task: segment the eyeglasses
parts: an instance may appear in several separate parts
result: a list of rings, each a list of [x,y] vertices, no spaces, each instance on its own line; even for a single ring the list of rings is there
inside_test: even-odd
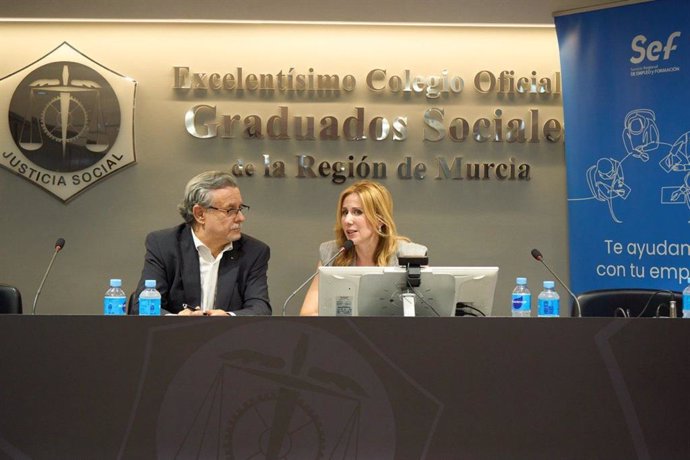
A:
[[[229,217],[234,217],[240,212],[244,213],[245,214],[250,210],[250,206],[244,205],[244,204],[237,208],[223,209],[212,206],[208,206],[207,209],[211,209],[219,211],[224,213]]]

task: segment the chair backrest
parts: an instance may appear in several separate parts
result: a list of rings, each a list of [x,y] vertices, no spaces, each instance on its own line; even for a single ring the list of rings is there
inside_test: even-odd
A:
[[[20,291],[16,287],[8,285],[0,284],[0,314],[22,314],[22,301]]]
[[[619,308],[623,309],[631,317],[638,317],[644,310],[643,317],[653,317],[657,315],[657,308],[660,316],[669,316],[669,302],[675,299],[678,315],[682,309],[682,292],[645,289],[609,289],[588,291],[578,295],[583,317],[606,317],[623,316]],[[573,313],[575,309],[573,301],[572,308]]]

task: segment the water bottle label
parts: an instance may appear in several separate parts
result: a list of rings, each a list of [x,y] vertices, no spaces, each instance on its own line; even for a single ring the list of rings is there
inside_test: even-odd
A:
[[[126,315],[126,297],[105,297],[104,300],[104,315]]]
[[[531,298],[531,294],[512,294],[512,310],[522,312],[530,312]]]
[[[140,298],[139,303],[139,315],[144,316],[160,316],[160,299],[144,299]]]
[[[683,301],[682,310],[683,314],[683,318],[690,318],[690,295],[684,293],[682,303]]]
[[[559,316],[559,300],[555,299],[551,300],[547,299],[540,299],[538,305],[538,316],[545,316],[550,317]]]

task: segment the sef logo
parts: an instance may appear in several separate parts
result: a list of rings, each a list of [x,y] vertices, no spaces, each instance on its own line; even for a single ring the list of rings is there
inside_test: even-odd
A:
[[[645,58],[651,61],[658,61],[660,52],[664,51],[663,60],[668,60],[671,52],[678,47],[674,44],[674,39],[681,36],[681,32],[676,31],[669,36],[664,47],[661,41],[653,41],[644,47],[647,42],[647,37],[641,34],[634,37],[631,44],[632,50],[638,54],[630,58],[630,62],[634,64],[640,64]]]

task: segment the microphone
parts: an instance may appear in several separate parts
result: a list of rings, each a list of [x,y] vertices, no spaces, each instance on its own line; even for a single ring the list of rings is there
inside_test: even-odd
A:
[[[582,317],[582,313],[581,308],[579,301],[577,297],[571,290],[551,269],[543,260],[543,256],[539,250],[535,248],[531,252],[532,257],[543,264],[547,269],[558,281],[566,290],[575,301],[577,313],[577,317]]]
[[[49,264],[43,278],[40,283],[36,294],[33,302],[32,311],[32,315],[36,315],[36,308],[38,299],[47,277],[50,271],[57,254],[59,252],[62,250],[65,244],[65,240],[62,238],[58,238],[55,244],[55,249]]]
[[[282,316],[285,316],[287,304],[300,290],[316,276],[319,272],[318,267],[316,271],[293,292],[288,297],[285,302],[282,308]],[[355,244],[350,240],[346,240],[342,247],[322,266],[327,266],[331,264],[335,259],[339,255],[344,252],[352,248]]]

